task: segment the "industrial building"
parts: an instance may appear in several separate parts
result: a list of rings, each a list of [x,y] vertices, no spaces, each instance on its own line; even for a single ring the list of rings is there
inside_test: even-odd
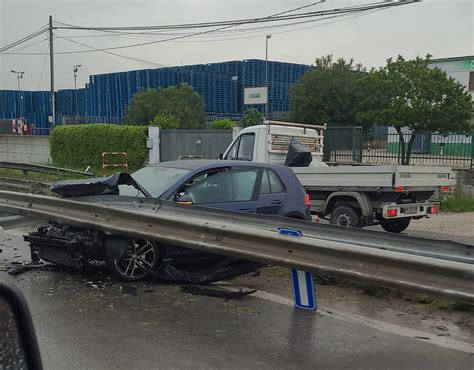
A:
[[[77,114],[91,122],[121,123],[127,106],[135,94],[142,89],[155,88],[164,88],[185,83],[189,84],[204,98],[206,113],[210,118],[225,117],[238,118],[245,110],[243,99],[244,88],[251,87],[266,86],[266,64],[264,60],[251,59],[249,60],[148,69],[96,75],[90,76],[85,88],[77,89],[77,110],[76,106],[76,93],[74,89],[60,90],[56,91],[56,120],[58,124],[74,121]],[[0,90],[0,118],[17,118],[22,116],[35,125],[35,133],[44,134],[49,131],[48,117],[50,113],[50,93],[46,91],[26,91]],[[307,65],[270,61],[268,62],[269,110],[271,117],[277,118],[289,111],[289,90],[292,84],[301,78],[309,68]],[[263,112],[264,106],[254,106]]]
[[[470,94],[474,101],[474,55],[470,56],[452,57],[436,59],[433,59],[430,64],[431,67],[437,67],[446,72],[447,75],[453,78],[463,85]]]

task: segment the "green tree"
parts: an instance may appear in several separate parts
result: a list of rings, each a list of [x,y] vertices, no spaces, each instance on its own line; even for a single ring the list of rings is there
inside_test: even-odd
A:
[[[179,124],[175,116],[169,115],[157,114],[153,120],[148,123],[153,126],[158,126],[162,129],[177,129],[179,128]]]
[[[215,120],[211,123],[210,128],[213,129],[231,129],[235,126],[236,122],[232,120],[228,119],[222,119],[218,120]]]
[[[357,122],[366,125],[371,124],[388,125],[394,127],[399,135],[402,164],[409,164],[412,148],[417,133],[436,131],[444,133],[453,132],[466,132],[470,130],[471,106],[471,98],[465,88],[439,68],[429,68],[430,55],[425,58],[418,57],[413,60],[406,60],[400,55],[396,60],[388,59],[386,66],[377,70],[373,70],[366,76],[362,78],[359,85],[361,90],[365,92],[363,97],[359,102],[359,111],[357,115]],[[411,134],[403,133],[402,127],[406,127],[411,130]]]
[[[339,126],[354,125],[356,117],[358,80],[363,76],[364,69],[361,64],[355,64],[353,60],[347,61],[341,58],[334,61],[332,55],[330,55],[316,59],[314,66],[297,82],[290,88],[290,107],[289,120],[295,122],[299,122],[311,124],[321,124],[326,123],[333,126]]]
[[[256,109],[254,108],[248,108],[244,113],[240,121],[240,125],[243,127],[246,127],[263,124],[264,115]]]
[[[158,115],[169,115],[175,117],[179,127],[184,129],[193,128],[202,128],[205,122],[204,102],[201,96],[188,84],[182,84],[180,85],[158,90],[154,89],[150,89],[142,91],[135,95],[132,101],[127,108],[125,116],[125,122],[131,124],[146,125]]]

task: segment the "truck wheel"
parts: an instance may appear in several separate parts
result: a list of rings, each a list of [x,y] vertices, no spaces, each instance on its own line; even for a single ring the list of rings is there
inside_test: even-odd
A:
[[[355,209],[349,206],[337,206],[331,213],[329,222],[336,225],[340,226],[351,227],[360,227],[360,218],[358,214]]]
[[[411,219],[409,218],[403,218],[401,219],[385,220],[385,219],[380,221],[380,223],[382,227],[385,231],[395,233],[399,233],[405,230],[409,226]]]
[[[149,271],[155,269],[161,262],[159,247],[153,242],[146,240],[135,240],[129,239],[123,255],[118,258],[111,253],[110,252],[106,253],[105,260],[106,266],[110,272],[114,274],[118,279],[126,281],[139,281],[144,279],[150,275]]]

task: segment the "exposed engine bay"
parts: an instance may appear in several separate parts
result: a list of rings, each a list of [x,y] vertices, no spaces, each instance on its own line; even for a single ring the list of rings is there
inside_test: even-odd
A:
[[[129,281],[137,281],[152,276],[165,280],[182,283],[201,284],[232,278],[244,274],[252,272],[264,266],[260,263],[239,260],[234,258],[211,254],[180,247],[166,245],[147,240],[138,240],[123,236],[110,236],[101,231],[90,229],[78,228],[54,223],[48,226],[42,226],[36,231],[24,236],[24,239],[30,243],[31,253],[33,263],[43,260],[48,262],[78,269],[99,263],[104,263],[108,270],[119,279]]]

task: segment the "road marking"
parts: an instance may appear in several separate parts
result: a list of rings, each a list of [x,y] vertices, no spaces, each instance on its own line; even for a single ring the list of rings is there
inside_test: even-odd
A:
[[[461,341],[430,333],[379,320],[341,311],[319,309],[319,313],[348,322],[356,322],[378,330],[405,337],[408,337],[425,343],[469,353],[474,353],[474,345],[470,343]],[[266,291],[258,290],[250,296],[291,307],[295,306],[292,300]],[[227,283],[219,282],[222,287],[231,290],[248,289],[248,288]]]

